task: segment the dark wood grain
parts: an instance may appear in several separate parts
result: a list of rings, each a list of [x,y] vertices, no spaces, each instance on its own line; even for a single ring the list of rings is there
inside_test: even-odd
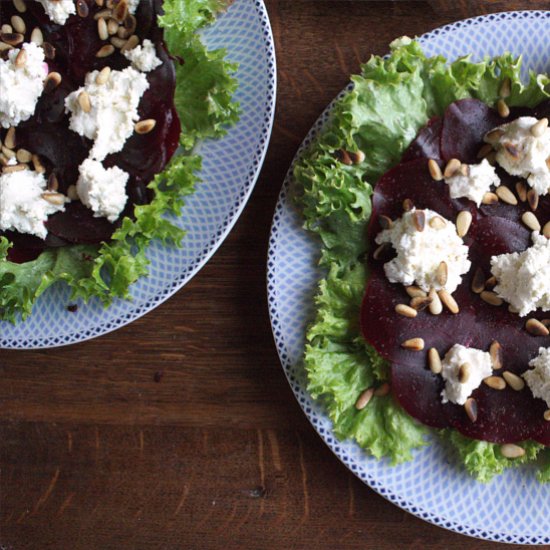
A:
[[[265,261],[270,221],[280,185],[298,145],[319,114],[370,54],[384,54],[391,39],[404,34],[416,35],[456,19],[499,10],[547,8],[547,1],[375,2],[269,0],[268,5],[277,47],[279,84],[277,112],[270,148],[258,185],[245,212],[221,249],[193,281],[166,303],[129,326],[87,343],[55,350],[27,352],[0,351],[0,543],[10,549],[52,549],[307,548],[435,549],[492,548],[492,543],[474,541],[423,522],[385,501],[347,471],[323,444],[300,411],[282,373],[272,341],[265,297]]]

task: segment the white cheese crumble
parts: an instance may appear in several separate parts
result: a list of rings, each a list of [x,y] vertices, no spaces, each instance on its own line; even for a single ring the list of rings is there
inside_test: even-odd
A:
[[[479,387],[484,379],[492,375],[492,364],[490,354],[486,352],[473,348],[468,348],[459,344],[455,344],[447,353],[442,361],[442,368],[441,375],[445,381],[445,387],[441,394],[443,403],[450,402],[463,405],[475,389]],[[459,373],[462,365],[469,364],[469,374],[467,378],[464,382],[459,382]]]
[[[424,290],[428,291],[432,288],[439,290],[444,288],[450,293],[454,292],[462,280],[461,276],[469,271],[471,263],[468,259],[468,249],[457,234],[455,224],[431,210],[427,209],[422,211],[425,217],[425,225],[423,230],[419,231],[415,224],[415,208],[393,222],[392,228],[382,231],[376,238],[377,244],[390,243],[397,253],[397,257],[388,262],[384,266],[385,273],[390,282],[411,285],[415,283]],[[445,262],[447,266],[447,281],[445,285],[441,285],[437,280],[437,270],[441,262]],[[430,222],[435,218],[439,218],[441,226]]]
[[[142,44],[137,46],[131,50],[123,51],[123,55],[130,61],[132,62],[132,67],[143,72],[148,72],[153,70],[162,64],[162,62],[156,55],[155,45],[148,39],[145,39]]]
[[[46,13],[52,21],[60,25],[64,25],[69,16],[76,13],[76,9],[74,0],[38,0],[42,5]]]
[[[539,350],[539,355],[529,362],[529,366],[535,368],[526,371],[523,375],[534,397],[537,398],[543,399],[550,409],[550,348],[541,348]]]
[[[520,117],[510,123],[497,127],[486,135],[485,141],[492,144],[496,151],[496,160],[509,174],[526,178],[530,186],[536,190],[539,195],[550,193],[550,168],[546,162],[550,155],[550,127],[545,129],[540,136],[535,136],[530,130],[539,120],[533,117]]]
[[[444,179],[445,183],[449,185],[450,198],[467,198],[473,201],[479,207],[485,194],[490,191],[491,186],[498,186],[500,183],[500,179],[496,173],[495,168],[484,158],[480,164],[471,165],[467,165],[467,176],[458,172],[454,175]]]
[[[129,11],[131,14],[135,14],[140,2],[140,0],[128,0],[128,5]]]
[[[491,258],[491,271],[497,280],[494,290],[499,296],[510,304],[522,317],[539,308],[545,311],[550,310],[550,240],[536,232],[532,232],[533,245],[524,251],[498,255]]]
[[[107,155],[122,150],[126,141],[134,131],[134,124],[139,119],[138,106],[143,93],[148,89],[149,84],[144,74],[129,67],[121,71],[111,71],[109,79],[105,84],[99,84],[95,81],[99,71],[93,71],[87,74],[85,80],[85,86],[78,89],[67,96],[65,100],[66,111],[71,113],[69,126],[72,131],[95,141],[90,152],[90,157],[96,160],[103,160]],[[82,109],[78,99],[81,92],[87,92],[92,109],[86,112]]]
[[[47,237],[47,230],[44,223],[49,215],[64,210],[64,204],[57,205],[49,202],[42,197],[47,185],[47,181],[44,175],[30,170],[5,173],[0,176],[0,230],[12,230],[35,235],[43,239]]]
[[[126,192],[126,184],[130,175],[118,167],[113,167],[105,169],[102,164],[98,161],[87,159],[79,166],[79,177],[76,185],[77,193],[83,204],[92,209],[94,213],[94,217],[106,217],[110,222],[114,222],[123,210],[128,198]]]
[[[43,91],[43,84],[48,72],[48,68],[45,62],[44,52],[42,48],[33,43],[24,43],[21,49],[11,49],[6,60],[0,58],[0,124],[5,128],[16,126],[21,122],[27,120],[34,114],[37,102]],[[16,59],[22,49],[26,55],[26,61],[20,66],[16,66]]]

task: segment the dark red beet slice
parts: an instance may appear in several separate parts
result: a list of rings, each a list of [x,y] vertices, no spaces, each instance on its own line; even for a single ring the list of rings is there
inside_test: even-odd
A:
[[[440,376],[433,375],[427,365],[427,350],[434,346],[442,357],[455,343],[486,350],[495,339],[503,345],[504,369],[520,375],[528,368],[528,362],[537,355],[539,347],[550,346],[550,337],[533,337],[524,329],[525,319],[509,312],[506,306],[496,307],[488,304],[470,290],[471,280],[476,267],[481,267],[488,278],[490,274],[490,256],[525,250],[531,242],[530,233],[518,219],[527,208],[526,204],[485,206],[477,210],[473,202],[464,199],[451,200],[444,185],[431,179],[427,170],[426,158],[403,162],[386,173],[378,182],[373,197],[373,216],[369,228],[371,244],[381,228],[377,218],[382,214],[394,218],[402,215],[402,203],[405,198],[411,198],[417,208],[431,208],[453,221],[460,210],[469,209],[473,215],[472,226],[465,242],[470,246],[469,257],[474,265],[454,294],[461,309],[456,316],[445,310],[439,317],[422,310],[414,320],[394,314],[395,304],[408,302],[409,298],[402,285],[389,283],[383,272],[383,261],[375,261],[369,256],[371,274],[364,297],[361,314],[361,326],[365,338],[392,366],[392,392],[407,412],[425,424],[438,428],[453,427],[469,437],[500,443],[533,439],[550,446],[550,424],[542,418],[547,406],[543,400],[534,399],[528,387],[519,392],[509,388],[498,392],[482,384],[473,394],[478,403],[478,419],[472,423],[461,406],[450,403],[441,404],[441,394],[444,384]],[[469,140],[476,143],[476,154],[484,133],[497,124],[472,122],[470,126],[479,132],[468,132]],[[424,337],[425,349],[419,353],[401,348],[401,342],[414,337]],[[472,103],[461,101],[459,110],[447,109],[452,113],[476,111],[492,117],[491,110]],[[550,218],[550,197],[541,197],[537,214],[542,222]],[[466,140],[459,143],[462,152],[475,151]],[[502,176],[503,183],[514,189],[514,179]],[[538,312],[528,316],[541,319],[549,315]],[[452,156],[464,159],[463,155],[453,152]],[[462,126],[467,116],[458,117]],[[520,114],[532,115],[531,110]],[[546,106],[538,107],[544,113]],[[420,145],[415,151],[423,151]]]
[[[497,111],[477,99],[464,99],[455,102],[448,106],[443,117],[441,137],[441,156],[446,162],[454,157],[468,164],[479,162],[477,155],[483,143],[483,136],[490,130],[507,121],[498,115]]]
[[[93,212],[78,201],[74,201],[67,205],[65,212],[59,212],[49,217],[46,225],[49,231],[56,236],[70,243],[79,243],[94,244],[109,240],[114,230],[120,226],[120,221],[113,223],[109,222],[106,218],[93,218]]]
[[[442,118],[437,116],[430,119],[425,127],[423,127],[404,153],[400,162],[404,162],[421,158],[431,158],[438,159],[441,157],[440,146],[440,136],[442,124]]]

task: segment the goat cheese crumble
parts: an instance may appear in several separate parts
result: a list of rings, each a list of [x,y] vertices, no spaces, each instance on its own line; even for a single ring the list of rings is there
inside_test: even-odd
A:
[[[43,174],[28,170],[4,173],[0,177],[0,230],[4,231],[11,230],[35,235],[43,239],[47,237],[47,229],[44,223],[50,215],[65,209],[64,203],[68,201],[63,195],[55,194],[56,198],[62,200],[61,204],[54,204],[45,199],[43,195],[47,187],[47,180]]]
[[[467,167],[467,171],[466,175],[459,172],[452,176],[444,179],[445,183],[449,186],[450,198],[460,198],[464,197],[473,201],[479,207],[485,194],[490,191],[491,186],[498,186],[500,183],[500,179],[496,173],[495,168],[484,158],[481,163],[473,165],[462,165]]]
[[[441,394],[443,403],[450,402],[463,405],[473,392],[473,391],[479,387],[484,379],[492,375],[493,369],[490,354],[487,352],[473,348],[468,348],[459,344],[455,344],[446,354],[442,362],[442,368],[441,375],[445,382],[445,387]],[[469,374],[463,382],[459,381],[461,367],[466,364],[469,364],[468,370]]]
[[[43,91],[43,83],[48,73],[48,68],[45,62],[44,52],[42,48],[33,43],[24,43],[20,49],[16,48],[9,50],[7,59],[0,58],[0,124],[5,128],[16,126],[21,122],[27,120],[34,114],[37,102]],[[16,61],[21,51],[26,58],[22,63]]]
[[[537,398],[543,399],[550,409],[550,348],[541,348],[539,350],[539,355],[529,362],[529,366],[534,368],[527,371],[523,374],[523,377],[526,381],[534,397]]]
[[[84,86],[69,94],[65,100],[65,111],[71,113],[69,128],[77,133],[94,141],[90,154],[90,158],[101,161],[109,154],[121,151],[127,139],[133,134],[135,122],[139,119],[138,106],[144,92],[149,88],[149,84],[144,74],[130,67],[120,71],[111,71],[108,81],[102,85],[95,82],[99,71],[92,71],[86,75]],[[87,94],[91,108],[86,112],[79,101],[79,96],[83,93]]]
[[[456,227],[454,223],[444,218],[434,211],[427,209],[421,211],[413,209],[394,222],[391,228],[382,231],[376,238],[377,244],[390,243],[397,253],[397,257],[388,262],[384,266],[385,273],[390,282],[411,285],[415,283],[425,291],[446,289],[450,293],[454,292],[462,280],[461,276],[469,271],[471,263],[468,259],[468,249],[457,234]],[[442,261],[447,264],[447,282],[443,285],[437,281],[437,270]],[[423,230],[418,230],[417,221],[419,213],[425,220]]]
[[[144,39],[142,45],[137,46],[133,49],[121,52],[132,63],[132,67],[143,72],[148,72],[153,70],[162,64],[162,62],[156,55],[155,45],[148,39]]]
[[[545,311],[550,310],[550,240],[536,232],[532,232],[533,245],[521,253],[517,252],[498,255],[491,258],[491,272],[498,281],[493,291],[512,306],[522,317],[539,308]]]
[[[510,174],[525,178],[530,186],[540,195],[550,194],[550,169],[548,162],[550,155],[550,128],[541,127],[539,132],[532,130],[539,120],[533,117],[520,117],[515,120],[494,129],[485,136],[485,141],[491,144],[496,150],[496,160],[499,165]]]
[[[87,159],[79,166],[79,176],[76,186],[78,195],[84,205],[93,210],[95,217],[106,217],[110,222],[114,222],[123,210],[128,198],[126,192],[126,184],[130,175],[118,167],[113,167],[105,169],[102,164],[98,161]]]
[[[69,16],[76,13],[76,9],[74,0],[38,0],[42,5],[46,13],[50,19],[57,24],[64,25]]]

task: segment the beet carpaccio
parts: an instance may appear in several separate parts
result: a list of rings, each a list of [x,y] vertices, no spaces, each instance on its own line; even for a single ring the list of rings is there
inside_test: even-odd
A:
[[[550,267],[544,259],[550,236],[550,193],[544,193],[545,167],[537,171],[535,155],[545,153],[550,102],[546,101],[533,108],[511,108],[502,113],[473,98],[449,104],[442,117],[432,118],[404,153],[401,162],[381,177],[374,189],[372,215],[368,230],[371,253],[368,259],[369,277],[361,311],[361,327],[364,338],[391,366],[391,388],[396,399],[411,416],[434,428],[455,428],[467,437],[497,443],[514,443],[531,439],[550,446],[550,404],[543,399],[550,389],[541,374],[546,348],[550,347],[550,295],[548,291]],[[450,260],[439,262],[430,282],[417,285],[419,268],[409,257],[406,264],[401,255],[434,251],[413,232],[429,232],[453,223],[467,253],[456,288],[446,289],[452,271],[452,241],[442,241]],[[476,171],[481,163],[494,184],[475,195]],[[402,252],[396,248],[395,227],[408,218],[413,231],[401,237]],[[488,370],[476,370],[475,358],[465,361],[464,349],[478,351],[480,360],[487,360]],[[523,305],[522,277],[529,277],[531,303]],[[537,375],[523,375],[537,365],[542,366]],[[527,268],[539,260],[541,264],[526,275]],[[400,279],[394,274],[396,265],[401,268]],[[467,394],[462,391],[469,383],[472,390]],[[540,235],[538,248],[532,243]]]

